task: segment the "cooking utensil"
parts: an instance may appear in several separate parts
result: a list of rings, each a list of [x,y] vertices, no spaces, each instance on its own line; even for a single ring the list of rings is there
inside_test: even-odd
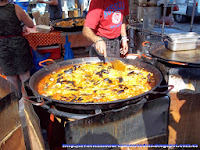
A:
[[[115,70],[121,71],[125,71],[126,67],[126,66],[122,61],[118,60],[115,60],[111,62],[112,65]]]
[[[151,45],[148,49],[149,54],[142,54],[143,57],[148,59],[149,60],[161,61],[162,62],[174,65],[185,66],[196,67],[200,67],[200,48],[198,45],[197,48],[195,50],[177,51],[173,51],[166,48],[165,44],[162,42],[159,43]],[[142,45],[145,46],[145,43]]]
[[[59,62],[54,65],[53,64],[41,69],[32,75],[29,82],[30,87],[33,92],[37,97],[41,97],[46,101],[51,103],[47,104],[54,104],[55,106],[73,109],[82,110],[90,110],[103,109],[120,108],[127,105],[135,103],[139,101],[144,97],[152,93],[160,84],[162,80],[162,76],[160,71],[158,69],[151,65],[144,62],[136,61],[138,60],[133,60],[122,58],[109,58],[112,60],[110,61],[119,60],[127,64],[134,65],[139,68],[144,69],[153,73],[155,79],[156,79],[153,85],[152,89],[142,94],[132,97],[124,99],[113,101],[108,102],[92,103],[82,103],[68,102],[55,100],[44,96],[39,94],[38,89],[38,85],[40,81],[41,80],[46,76],[56,70],[61,68],[84,63],[91,63],[104,62],[97,57],[86,57],[84,58],[79,58],[67,60]],[[108,62],[108,59],[104,60]]]
[[[108,60],[112,65],[113,69],[120,71],[125,71],[126,67],[126,65],[121,61],[117,59],[118,60],[113,60],[113,61],[110,59],[111,58],[100,53],[99,52],[97,49],[96,51],[100,57],[103,57],[103,61],[105,64],[105,58],[109,59]]]
[[[107,56],[108,59],[112,65],[113,69],[120,71],[125,71],[126,67],[126,66],[122,61],[118,60],[111,61],[109,57]]]

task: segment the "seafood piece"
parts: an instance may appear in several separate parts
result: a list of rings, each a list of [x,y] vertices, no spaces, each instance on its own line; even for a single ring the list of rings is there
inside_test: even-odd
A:
[[[70,89],[68,90],[74,91],[78,91],[78,89]]]
[[[112,80],[108,79],[110,78],[106,78],[103,80],[109,82],[107,83],[112,83]]]
[[[109,74],[109,72],[107,70],[103,69],[102,68],[101,73],[104,73]]]
[[[97,73],[95,74],[100,75],[98,76],[102,78],[103,76],[102,72],[97,72]]]
[[[61,83],[62,81],[60,80],[64,78],[62,77],[61,77],[57,79],[57,83]]]
[[[80,65],[74,65],[73,68],[75,70],[78,68],[80,68]]]
[[[121,90],[116,93],[119,94],[120,94],[124,92],[124,90]]]
[[[119,80],[119,83],[123,82],[123,78],[121,77],[116,78]]]
[[[64,71],[64,73],[69,74],[70,74],[74,71],[73,70],[72,68],[69,69]]]
[[[127,76],[134,75],[135,73],[135,71],[132,71],[128,73]]]

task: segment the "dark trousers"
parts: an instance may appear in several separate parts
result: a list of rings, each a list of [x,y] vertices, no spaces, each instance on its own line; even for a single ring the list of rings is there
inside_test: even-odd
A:
[[[119,59],[120,55],[120,43],[119,38],[112,39],[108,39],[104,37],[101,38],[105,41],[106,45],[106,50],[108,58],[109,57],[118,57]],[[102,56],[102,54],[98,53],[98,51],[96,49],[94,44],[92,44],[89,54],[90,57],[95,57]]]

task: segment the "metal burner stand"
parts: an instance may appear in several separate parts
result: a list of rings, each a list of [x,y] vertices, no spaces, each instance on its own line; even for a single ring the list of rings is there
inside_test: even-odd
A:
[[[114,145],[123,144],[134,144],[139,143],[142,141],[146,141],[150,144],[162,144],[160,143],[167,144],[168,142],[168,119],[170,100],[169,96],[166,96],[147,101],[139,112],[134,112],[133,109],[134,106],[130,105],[122,109],[115,111],[111,111],[106,113],[102,113],[96,116],[82,119],[69,122],[67,122],[65,126],[66,140],[66,144],[87,144],[91,145],[106,144]]]

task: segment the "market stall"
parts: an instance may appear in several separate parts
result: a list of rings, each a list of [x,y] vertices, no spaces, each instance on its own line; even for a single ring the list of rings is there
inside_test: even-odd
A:
[[[83,17],[72,17],[74,18],[59,19],[52,22],[51,23],[52,29],[50,26],[44,25],[36,25],[33,29],[29,28],[26,28],[27,32],[24,33],[24,35],[27,39],[28,40],[30,45],[33,49],[38,51],[40,54],[44,54],[50,52],[51,54],[50,58],[54,59],[55,60],[62,58],[65,56],[65,50],[67,51],[66,47],[73,48],[80,48],[85,49],[92,44],[92,43],[85,38],[82,34],[82,30],[85,18]],[[59,55],[59,57],[52,57],[52,55]],[[56,43],[59,47],[60,48],[55,47]],[[40,50],[43,49],[43,51]]]
[[[113,145],[126,149],[128,144],[128,149],[132,149],[130,145],[141,144],[190,144],[196,146],[200,144],[198,123],[199,111],[198,107],[199,103],[198,99],[199,95],[199,77],[200,73],[199,66],[199,47],[196,40],[192,45],[196,47],[192,50],[183,46],[180,51],[175,51],[174,47],[168,45],[171,41],[163,41],[169,36],[169,32],[174,34],[187,33],[175,28],[165,28],[165,23],[161,26],[154,26],[154,22],[149,21],[146,26],[138,22],[134,22],[133,14],[130,14],[128,30],[130,39],[133,45],[133,49],[128,51],[131,54],[136,52],[141,56],[134,60],[125,58],[111,58],[111,61],[119,59],[126,64],[134,65],[149,71],[153,73],[155,84],[152,89],[136,96],[131,96],[121,99],[115,101],[82,103],[83,98],[77,96],[72,94],[70,98],[63,96],[61,100],[57,100],[51,95],[39,94],[38,85],[42,79],[58,69],[69,67],[63,72],[68,75],[77,70],[83,64],[90,64],[96,62],[100,63],[97,69],[110,62],[110,58],[84,57],[62,61],[62,60],[45,67],[36,72],[30,79],[24,82],[24,87],[27,95],[23,99],[34,105],[33,106],[40,120],[41,126],[47,131],[48,137],[47,142],[52,150],[70,145]],[[45,46],[55,44],[63,45],[70,41],[72,47],[89,46],[91,43],[82,37],[81,30],[77,30],[73,27],[62,26],[60,22],[72,20],[69,18],[65,19],[57,20],[54,25],[56,31],[52,31],[48,33],[32,33],[25,35],[33,49],[37,50],[39,46]],[[85,88],[79,86],[75,86],[76,81],[64,80],[63,76],[59,73],[55,87],[65,84],[67,90],[71,84],[70,92],[74,93]],[[140,11],[148,7],[155,7],[155,1],[147,1],[139,2],[135,0],[130,2],[130,6],[136,8],[140,7]],[[124,81],[120,78],[113,80],[106,78],[101,82],[106,82],[111,83],[117,80],[120,84],[113,91],[119,95],[128,89],[130,89],[120,83]],[[93,89],[99,87],[99,82],[86,73],[84,76],[88,82],[94,82],[93,87],[81,96],[91,96],[91,91],[98,92]],[[95,69],[94,74],[101,76],[109,74],[109,68],[104,68],[98,72]],[[45,90],[49,84],[55,78],[50,78],[49,82],[44,87]],[[101,95],[105,96],[107,88],[103,87],[101,91],[106,91]],[[129,75],[140,74],[140,73],[132,71]],[[141,147],[133,147],[133,149],[141,149]],[[61,94],[56,91],[56,96]],[[180,48],[185,42],[179,45]],[[92,99],[99,99],[99,96]],[[148,149],[148,147],[143,147],[143,149]],[[143,16],[139,15],[140,20]],[[154,15],[152,20],[155,21]],[[113,85],[108,87],[111,89]]]

